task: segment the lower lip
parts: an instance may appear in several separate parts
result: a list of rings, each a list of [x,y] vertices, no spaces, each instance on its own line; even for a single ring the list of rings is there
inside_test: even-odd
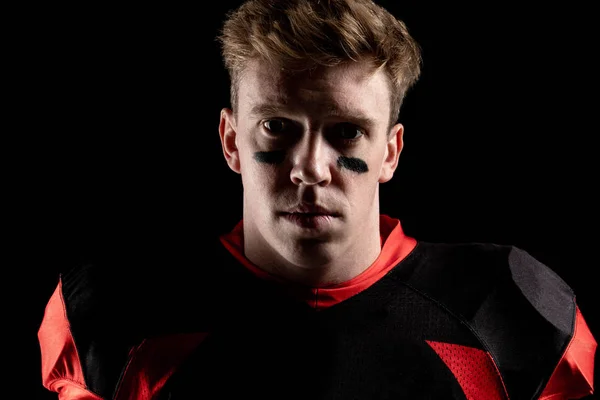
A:
[[[318,229],[322,228],[331,223],[333,216],[329,215],[302,214],[298,213],[294,213],[292,214],[284,214],[285,219],[291,222],[300,227],[308,229]]]

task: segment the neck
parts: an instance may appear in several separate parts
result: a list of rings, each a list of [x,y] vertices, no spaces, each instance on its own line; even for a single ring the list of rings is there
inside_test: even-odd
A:
[[[369,223],[353,231],[357,233],[352,237],[347,237],[342,241],[330,241],[306,240],[293,243],[286,242],[268,241],[258,232],[253,230],[251,225],[244,225],[244,246],[245,256],[259,268],[279,278],[289,282],[315,287],[321,287],[345,282],[357,276],[374,263],[381,251],[381,239],[379,227],[379,216],[369,219]]]

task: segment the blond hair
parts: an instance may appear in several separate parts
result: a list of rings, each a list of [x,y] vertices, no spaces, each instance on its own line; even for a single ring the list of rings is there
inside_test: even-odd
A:
[[[382,7],[369,0],[248,0],[236,9],[230,11],[217,38],[220,43],[224,63],[229,75],[231,85],[230,100],[234,111],[237,104],[237,89],[240,77],[249,60],[258,59],[274,64],[288,71],[306,71],[321,66],[329,67],[348,62],[366,60],[372,63],[374,70],[383,68],[391,85],[391,123],[395,123],[407,92],[419,79],[422,60],[420,46],[409,33],[405,24]]]

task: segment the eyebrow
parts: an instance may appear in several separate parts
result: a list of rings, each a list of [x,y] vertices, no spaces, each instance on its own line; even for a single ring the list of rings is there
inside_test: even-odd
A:
[[[265,103],[261,103],[253,106],[250,112],[250,114],[254,116],[271,115],[275,115],[280,114],[284,111],[283,107],[277,105]]]
[[[326,110],[325,114],[330,117],[333,117],[349,121],[359,126],[376,126],[376,120],[363,114],[361,111],[357,110],[342,108],[336,105],[330,105]]]
[[[341,108],[336,105],[331,105],[325,109],[324,114],[327,117],[331,117],[351,122],[360,126],[375,126],[376,122],[375,119],[363,115],[360,111]],[[254,116],[260,116],[269,115],[273,116],[281,114],[285,114],[289,113],[286,108],[276,104],[262,103],[253,106],[250,113]]]

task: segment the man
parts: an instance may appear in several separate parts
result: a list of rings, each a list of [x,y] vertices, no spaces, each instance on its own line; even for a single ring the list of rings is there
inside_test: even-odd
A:
[[[222,109],[219,128],[223,154],[230,168],[241,176],[243,187],[243,218],[230,232],[201,249],[200,255],[153,248],[148,256],[129,256],[70,269],[62,274],[39,331],[43,385],[63,399],[209,399],[213,398],[310,399],[577,399],[592,393],[596,342],[579,310],[570,287],[547,267],[517,247],[492,244],[446,244],[421,242],[404,234],[399,220],[379,213],[379,185],[392,179],[402,150],[404,126],[397,122],[402,101],[420,76],[421,51],[403,23],[369,0],[250,0],[230,14],[219,37],[231,82],[231,108]]]

